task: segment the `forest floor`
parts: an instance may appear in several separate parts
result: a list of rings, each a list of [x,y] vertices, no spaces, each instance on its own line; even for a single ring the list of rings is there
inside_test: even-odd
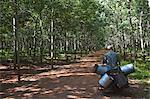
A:
[[[105,50],[101,50],[92,54],[85,57],[84,57],[76,63],[73,63],[68,65],[56,66],[57,68],[53,70],[50,70],[38,73],[31,75],[25,75],[21,76],[21,82],[17,83],[17,77],[15,76],[8,79],[4,78],[0,78],[0,98],[7,99],[19,98],[24,99],[146,99],[150,98],[149,95],[149,85],[141,85],[138,80],[133,80],[129,79],[129,87],[115,93],[111,93],[110,96],[103,96],[101,90],[98,90],[98,84],[99,76],[92,72],[93,66],[98,63],[101,63],[97,60],[100,60],[105,52]],[[0,65],[0,69],[5,67],[6,66]]]

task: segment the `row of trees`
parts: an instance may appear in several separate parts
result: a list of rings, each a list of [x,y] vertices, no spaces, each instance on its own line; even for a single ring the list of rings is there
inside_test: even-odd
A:
[[[23,61],[27,61],[33,63],[45,62],[45,59],[49,59],[53,61],[54,58],[59,58],[63,55],[83,53],[87,53],[90,51],[97,50],[109,44],[113,44],[115,48],[121,50],[119,51],[125,55],[126,49],[133,52],[135,57],[135,55],[138,50],[143,50],[149,49],[150,45],[150,34],[149,30],[150,22],[150,8],[148,4],[148,0],[85,0],[2,0],[0,3],[0,54],[1,61],[12,60],[16,64]]]
[[[80,53],[87,52],[97,48],[98,49],[104,45],[104,29],[102,28],[106,26],[106,21],[102,15],[102,11],[104,13],[105,10],[102,5],[99,4],[98,1],[89,0],[83,1],[85,0],[77,0],[73,1],[69,0],[6,0],[4,1],[0,1],[1,5],[1,12],[0,10],[1,19],[0,26],[1,24],[0,30],[1,36],[0,43],[1,61],[6,60],[13,59],[16,65],[21,60],[25,61],[25,60],[33,62],[43,62],[46,57],[51,59],[56,58],[61,55],[59,54]]]
[[[109,22],[110,22],[110,25],[108,26],[109,36],[108,35],[109,40],[106,42],[109,44],[113,44],[116,49],[123,54],[125,60],[126,56],[126,52],[127,52],[131,53],[134,62],[136,59],[137,53],[141,52],[145,54],[146,53],[148,52],[149,54],[150,42],[150,8],[149,1],[147,0],[125,0],[127,1],[121,0],[107,0],[105,1],[101,0],[101,3],[111,12],[111,16],[112,16]]]

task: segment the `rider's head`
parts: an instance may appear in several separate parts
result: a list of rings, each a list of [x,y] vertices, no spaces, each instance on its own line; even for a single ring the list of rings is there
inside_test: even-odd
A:
[[[109,47],[108,45],[106,49],[109,50],[113,50],[113,46],[111,45],[109,45]]]

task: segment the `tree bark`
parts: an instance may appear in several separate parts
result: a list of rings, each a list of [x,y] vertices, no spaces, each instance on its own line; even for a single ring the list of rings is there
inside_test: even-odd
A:
[[[140,14],[140,20],[139,27],[140,31],[139,29],[140,33],[140,37],[141,45],[142,52],[144,52],[144,47],[143,36],[142,25],[142,21],[143,11],[141,11]]]
[[[35,44],[37,44],[36,39],[37,41],[36,37],[37,27],[37,20],[36,18],[35,29],[33,33],[33,62],[35,62],[36,58],[35,60],[36,56],[36,49],[37,45]]]
[[[13,0],[14,10],[13,24],[13,28],[14,42],[14,55],[15,53],[14,58],[14,69],[18,68],[16,67],[18,63],[18,57],[19,57],[18,53],[19,55],[18,50],[18,17],[17,4],[17,0]]]
[[[128,4],[128,8],[129,12],[128,10],[129,18],[130,26],[131,26],[130,39],[132,42],[133,43],[129,42],[134,46],[132,47],[133,51],[133,59],[132,59],[135,64],[136,64],[136,48],[135,43],[134,30],[133,31],[134,28],[132,23],[131,12],[131,6],[132,0],[129,0]]]
[[[17,69],[18,77],[18,79],[19,83],[21,79],[20,76],[20,66],[18,65],[19,63],[19,56],[18,43],[18,31],[19,27],[18,22],[18,8],[17,10],[18,7],[17,0],[13,0],[14,11],[13,24],[13,28],[14,42],[14,55],[15,53],[14,58],[14,69]]]
[[[123,38],[123,59],[125,60],[126,59],[125,46],[125,34],[123,30],[123,36],[122,34]]]
[[[51,22],[50,33],[51,31],[50,38],[50,43],[51,41],[50,45],[51,51],[50,53],[51,57],[50,55],[51,59],[51,63],[52,69],[55,68],[53,66],[53,62],[54,52],[53,54],[54,48],[54,24],[53,15],[54,11],[53,13],[53,7],[52,9],[52,18],[50,24]]]
[[[43,32],[42,20],[41,16],[42,17],[40,13],[40,30],[41,34],[39,35],[41,35],[40,46],[40,61],[42,64],[43,60],[43,42],[44,44],[43,40],[43,36],[42,38],[43,33],[42,30]]]
[[[76,53],[77,45],[76,38],[76,34],[75,34],[73,39],[73,43],[74,55],[74,61],[76,58]]]

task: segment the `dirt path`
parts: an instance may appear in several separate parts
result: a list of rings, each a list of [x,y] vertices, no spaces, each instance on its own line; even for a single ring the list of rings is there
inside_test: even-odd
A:
[[[98,60],[100,60],[105,52],[105,50],[101,50],[84,58],[78,63],[67,65],[62,66],[55,70],[51,70],[47,72],[40,73],[33,76],[26,77],[22,77],[22,82],[18,84],[16,83],[16,79],[5,80],[1,81],[0,92],[1,98],[7,99],[12,98],[10,99],[16,98],[20,98],[27,99],[25,98],[34,99],[88,99],[130,99],[134,98],[136,99],[138,98],[143,99],[147,93],[146,91],[149,90],[149,89],[139,85],[138,82],[130,80],[130,86],[129,88],[115,94],[115,93],[110,95],[110,97],[105,97],[102,95],[100,90],[98,90],[98,82],[99,78],[97,74],[92,73],[92,68],[94,64],[99,63]]]

